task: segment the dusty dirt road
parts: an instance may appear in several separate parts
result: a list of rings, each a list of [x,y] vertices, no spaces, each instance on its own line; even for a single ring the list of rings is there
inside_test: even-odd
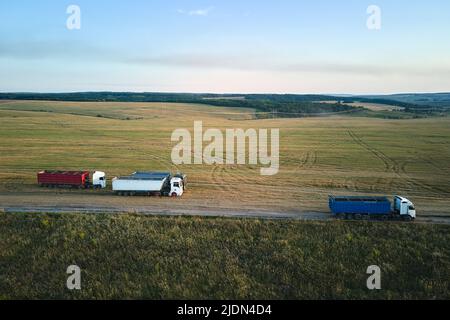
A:
[[[164,208],[157,206],[99,206],[79,205],[75,204],[62,206],[60,205],[25,205],[3,206],[0,203],[0,211],[10,214],[19,213],[72,213],[95,214],[137,214],[159,216],[188,216],[211,217],[246,218],[280,220],[328,221],[336,220],[330,213],[322,212],[279,212],[264,210],[244,210],[226,209],[198,207],[199,208]],[[422,216],[417,218],[414,223],[439,224],[445,224],[450,225],[450,217],[446,216]]]

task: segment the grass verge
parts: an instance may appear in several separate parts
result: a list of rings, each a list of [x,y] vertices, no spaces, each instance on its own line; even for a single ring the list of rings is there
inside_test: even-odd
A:
[[[187,217],[151,217],[132,215],[34,214],[0,214],[0,298],[5,299],[184,299],[449,299],[450,259],[450,226],[394,223],[266,221]],[[66,288],[67,266],[77,264],[82,270],[82,290],[70,291]],[[371,265],[379,265],[382,271],[382,290],[370,291],[366,288],[367,268]]]

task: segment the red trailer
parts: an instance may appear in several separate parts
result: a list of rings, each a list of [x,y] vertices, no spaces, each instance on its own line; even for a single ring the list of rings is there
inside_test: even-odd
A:
[[[89,188],[90,184],[90,171],[43,171],[38,173],[37,177],[39,185],[43,187],[68,187]]]

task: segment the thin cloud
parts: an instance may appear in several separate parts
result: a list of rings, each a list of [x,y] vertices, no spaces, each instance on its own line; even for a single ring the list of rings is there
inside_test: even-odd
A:
[[[180,9],[179,8],[178,13],[187,15],[192,16],[208,16],[213,9],[214,11],[214,7],[209,7],[209,8],[190,10],[186,10]]]
[[[0,42],[0,59],[26,60],[30,61],[47,60],[108,63],[132,65],[177,68],[208,69],[215,69],[237,71],[264,72],[272,72],[288,74],[314,74],[312,73],[365,76],[435,77],[450,78],[450,65],[446,63],[437,63],[425,65],[404,65],[385,63],[347,63],[335,61],[304,61],[300,59],[296,61],[288,61],[273,58],[269,60],[266,56],[234,54],[185,54],[163,55],[131,55],[127,52],[85,44],[77,44],[69,42],[55,42],[51,41],[39,42]]]
[[[257,56],[225,55],[213,55],[179,54],[177,55],[169,55],[131,58],[124,61],[128,63],[142,65],[149,65],[184,68],[209,69],[216,69],[237,70],[288,73],[313,73],[367,76],[416,76],[420,77],[435,76],[450,77],[450,65],[433,65],[420,67],[416,66],[369,63],[365,64],[351,63],[344,63],[331,61],[313,62],[282,62],[275,60],[262,58]]]

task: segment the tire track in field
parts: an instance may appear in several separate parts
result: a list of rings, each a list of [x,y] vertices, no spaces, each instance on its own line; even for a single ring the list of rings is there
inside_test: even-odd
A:
[[[265,177],[260,175],[259,169],[252,173],[252,176],[244,174],[246,172],[238,172],[239,168],[244,168],[248,170],[252,170],[250,168],[237,166],[225,166],[224,171],[227,175],[231,186],[239,186],[246,185],[245,192],[238,192],[240,197],[255,199],[261,198],[263,190],[270,190],[270,193],[264,193],[263,197],[267,200],[269,198],[276,200],[284,199],[287,194],[298,193],[306,192],[298,189],[298,184],[294,182],[290,182],[283,180],[275,180],[269,181],[270,177]]]
[[[165,168],[167,168],[167,170],[172,171],[172,168],[176,168],[174,169],[178,172],[180,172],[180,170],[179,166],[170,161],[169,160],[170,164],[169,166],[168,163],[167,159],[161,156],[158,156],[153,154],[149,154],[148,156],[154,159],[156,159],[156,161],[164,165]]]
[[[418,156],[424,163],[438,170],[439,171],[443,171],[447,173],[450,173],[450,168],[445,166],[438,165],[436,161],[435,161],[431,158],[430,157]]]
[[[145,153],[145,151],[140,150],[135,148],[131,148],[129,147],[126,149],[132,153],[139,152],[144,152],[146,155],[142,155],[133,157],[133,160],[154,161],[162,165],[160,166],[164,168],[164,170],[171,172],[174,167],[177,172],[181,171],[178,165],[174,164],[173,163],[173,162],[162,156],[159,156],[155,154],[151,153]],[[125,161],[130,160],[127,158],[123,160]]]
[[[408,185],[410,190],[414,190],[420,187],[427,190],[434,195],[446,195],[450,194],[450,191],[445,190],[435,186],[430,185],[413,178],[407,173],[406,169],[407,161],[400,163],[385,154],[381,151],[371,146],[360,138],[356,133],[349,129],[348,133],[355,143],[362,147],[371,153],[377,158],[383,162],[385,166],[385,172],[393,173]]]
[[[398,178],[403,179],[408,186],[408,189],[413,190],[418,186],[423,187],[435,194],[434,190],[430,190],[429,186],[424,186],[413,179],[407,174],[405,168],[406,162],[400,164],[395,160],[391,158],[381,151],[371,146],[360,138],[356,133],[351,130],[348,130],[349,135],[354,141],[357,144],[371,153],[377,158],[382,161],[385,167],[385,172],[391,173],[395,174]]]
[[[293,156],[283,157],[283,162],[279,165],[283,165],[290,166],[292,169],[297,170],[308,169],[312,168],[316,165],[317,161],[317,152],[312,150],[310,150],[303,152],[299,152],[300,156]]]
[[[417,186],[420,186],[434,192],[434,195],[446,195],[446,196],[450,195],[450,189],[445,189],[438,186],[428,184],[424,182],[421,182],[416,179],[412,178],[408,175],[406,170],[406,166],[408,162],[404,162],[404,164],[402,167],[402,173],[406,176],[410,178]],[[436,167],[435,168],[437,169],[441,171],[442,171],[442,168]],[[428,161],[423,161],[427,164],[431,164],[426,162]],[[426,159],[421,159],[424,160]]]
[[[355,143],[362,147],[371,153],[377,158],[381,161],[382,161],[385,167],[385,172],[392,172],[397,173],[399,172],[398,168],[398,164],[395,161],[388,157],[382,152],[372,147],[368,144],[363,141],[358,135],[351,130],[348,130],[348,133]]]
[[[245,197],[251,197],[255,195],[261,195],[261,189],[254,186],[260,186],[261,176],[257,173],[253,176],[247,175],[242,172],[238,172],[240,168],[247,168],[242,166],[236,165],[230,165],[226,166],[223,166],[222,174],[225,175],[228,182],[229,187],[233,189],[235,196],[241,199]],[[239,186],[245,186],[244,192],[240,190]],[[250,169],[247,167],[248,171]]]
[[[260,167],[259,167],[254,170],[248,166],[232,165],[223,165],[220,173],[222,178],[225,182],[228,189],[232,189],[238,196],[242,197],[243,192],[239,190],[237,192],[235,188],[243,185],[247,186],[244,193],[246,197],[260,198],[262,190],[271,190],[270,194],[266,193],[263,195],[266,197],[271,197],[275,199],[280,199],[280,194],[283,195],[289,193],[302,193],[306,190],[300,190],[297,182],[277,179],[269,181],[270,177],[261,176],[259,171]],[[306,169],[313,168],[317,162],[317,153],[314,151],[308,151],[303,153],[298,165],[302,169]],[[247,174],[243,170],[245,169],[253,172]],[[307,192],[312,193],[309,187]],[[293,160],[298,161],[299,157]],[[319,192],[324,192],[321,188]]]
[[[254,199],[261,196],[261,189],[263,178],[259,174],[259,172],[255,172],[255,176],[246,175],[244,172],[238,172],[240,167],[236,165],[222,165],[216,166],[213,170],[214,179],[215,179],[214,183],[220,184],[223,190],[232,197],[237,199],[252,198]],[[273,186],[270,186],[271,190],[274,190]],[[241,186],[245,186],[244,190]]]
[[[252,172],[252,175],[249,174],[247,175],[241,170],[238,172],[240,168],[244,168],[250,171],[251,169],[247,167],[233,166],[224,166],[224,171],[227,175],[231,184],[235,186],[240,186],[245,185],[246,187],[244,192],[239,192],[239,197],[252,197],[256,196],[261,195],[261,191],[260,187],[263,179],[259,174],[259,172]]]
[[[308,150],[307,152],[303,153],[301,158],[300,158],[299,162],[296,166],[296,169],[307,169],[312,168],[316,165],[317,159],[317,153],[314,151]]]
[[[235,189],[230,186],[226,181],[223,174],[224,170],[224,165],[214,165],[211,171],[211,177],[213,182],[217,187],[219,190],[225,192],[223,193],[235,195],[236,193]]]
[[[382,162],[384,166],[384,172],[388,173],[392,173],[398,176],[399,174],[399,167],[397,163],[387,156],[382,152],[374,148],[365,142],[352,130],[348,129],[348,133],[355,143],[364,149],[368,151],[376,158]],[[378,178],[377,180],[381,185],[382,179]],[[388,185],[392,185],[392,178],[391,180]],[[411,186],[409,182],[407,183]]]

